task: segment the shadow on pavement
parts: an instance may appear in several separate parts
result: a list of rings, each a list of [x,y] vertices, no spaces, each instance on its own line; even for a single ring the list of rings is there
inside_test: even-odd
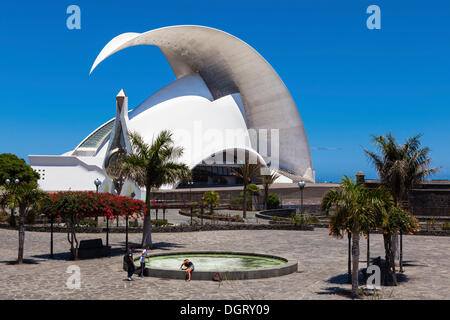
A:
[[[50,254],[43,254],[31,256],[34,258],[49,260],[54,260],[73,261],[72,256],[68,248],[67,252],[62,252],[54,253],[53,258],[50,258]],[[153,243],[152,251],[157,249],[162,250],[169,250],[173,248],[184,248],[184,245],[173,243],[163,242]],[[107,257],[93,258],[95,259],[99,259],[111,257],[123,256],[125,253],[125,242],[121,242],[119,247],[111,248],[110,253]],[[134,246],[136,250],[135,255],[142,245],[139,243],[129,242],[129,247]],[[40,263],[37,261],[32,259],[28,259],[29,263]],[[17,262],[11,261],[0,261],[0,263],[15,263]],[[28,262],[24,262],[25,264]],[[27,261],[27,259],[24,260]]]
[[[351,290],[342,288],[340,287],[330,287],[323,289],[326,291],[316,292],[316,294],[321,295],[337,295],[348,298],[351,298]]]
[[[23,259],[23,263],[21,264],[26,265],[30,264],[32,265],[39,264],[39,261],[32,259]],[[17,260],[14,260],[10,261],[0,261],[0,264],[13,265],[18,265]]]

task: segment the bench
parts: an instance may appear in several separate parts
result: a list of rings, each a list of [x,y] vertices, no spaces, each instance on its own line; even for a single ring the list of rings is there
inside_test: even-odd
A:
[[[109,246],[103,246],[102,239],[98,238],[100,239],[81,240],[80,243],[78,250],[78,258],[81,259],[86,259],[104,257],[108,256],[110,252],[111,247]]]

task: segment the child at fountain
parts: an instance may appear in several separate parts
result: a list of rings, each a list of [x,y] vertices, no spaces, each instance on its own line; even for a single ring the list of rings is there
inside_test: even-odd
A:
[[[191,279],[191,272],[193,272],[195,268],[193,263],[188,259],[185,259],[183,262],[183,263],[180,268],[181,269],[183,270],[183,265],[186,269],[184,269],[186,272],[186,277],[185,281],[190,281]]]
[[[140,259],[140,266],[141,270],[140,275],[141,278],[144,277],[144,273],[146,261],[145,259],[150,257],[149,256],[148,253],[149,247],[147,244],[142,252]]]

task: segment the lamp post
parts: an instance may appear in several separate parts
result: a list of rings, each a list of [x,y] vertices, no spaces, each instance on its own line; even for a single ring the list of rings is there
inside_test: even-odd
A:
[[[129,219],[128,212],[127,210],[126,219],[126,252],[128,249],[128,235]],[[136,195],[133,191],[130,195],[130,196],[133,200]]]
[[[50,230],[51,234],[50,245],[50,258],[53,259],[54,257],[53,242],[54,224],[54,217],[55,216],[51,215],[50,220]]]
[[[303,214],[303,190],[306,184],[306,182],[302,180],[303,181],[298,182],[298,186],[300,190],[301,194],[301,214]]]
[[[189,186],[190,202],[192,202],[192,186],[194,182],[192,181],[188,181],[187,183]]]
[[[98,195],[98,191],[100,184],[101,186],[101,182],[98,178],[94,180],[94,184],[96,188],[96,192]],[[95,217],[96,225],[97,228],[98,226],[98,213]],[[107,237],[107,243],[108,241],[108,235]]]
[[[190,215],[191,217],[190,222],[191,227],[193,223],[193,215],[192,198],[192,189],[193,181],[189,180],[191,181],[188,181],[187,184],[189,185],[190,205]]]

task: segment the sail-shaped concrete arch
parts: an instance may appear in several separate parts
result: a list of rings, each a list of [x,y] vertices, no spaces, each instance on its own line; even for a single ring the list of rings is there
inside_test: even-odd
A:
[[[165,27],[142,33],[124,33],[114,38],[105,46],[97,57],[91,69],[91,73],[101,62],[114,53],[126,48],[138,45],[155,45],[162,51],[169,63],[177,79],[190,75],[200,75],[215,100],[234,93],[240,93],[245,111],[245,119],[248,129],[279,129],[279,166],[281,170],[287,172],[292,179],[299,180],[314,181],[314,175],[307,136],[297,108],[288,90],[276,72],[270,65],[257,51],[241,40],[225,32],[213,28],[191,25]],[[256,151],[258,146],[252,146]]]

